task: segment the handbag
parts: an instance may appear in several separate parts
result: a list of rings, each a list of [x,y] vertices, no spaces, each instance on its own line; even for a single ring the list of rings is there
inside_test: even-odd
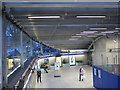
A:
[[[83,75],[80,77],[84,80],[85,79],[85,75]]]

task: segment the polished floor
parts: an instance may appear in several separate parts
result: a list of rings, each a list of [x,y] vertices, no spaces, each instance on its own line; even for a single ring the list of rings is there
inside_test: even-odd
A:
[[[78,76],[79,70],[79,66],[70,66],[70,67],[68,66],[62,67],[59,71],[49,70],[49,73],[42,73],[42,83],[36,83],[35,89],[36,88],[93,88],[93,84],[92,71],[92,67],[86,65],[82,67],[85,69],[86,72],[85,75],[85,79],[84,81],[80,81],[78,80],[79,74]],[[54,77],[54,75],[61,75],[61,77]]]

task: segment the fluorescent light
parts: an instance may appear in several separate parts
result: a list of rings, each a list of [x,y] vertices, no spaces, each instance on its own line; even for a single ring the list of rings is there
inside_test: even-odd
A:
[[[119,31],[107,31],[103,32],[100,32],[105,34],[110,33],[114,33]]]
[[[120,29],[120,28],[116,28],[114,28],[118,30],[119,29]]]
[[[114,39],[113,41],[116,43],[117,41]]]
[[[90,28],[90,30],[107,30],[107,28]]]
[[[71,38],[68,40],[79,40],[76,38]]]
[[[107,16],[76,16],[76,18],[105,18]]]
[[[83,37],[81,36],[71,36],[74,37]]]
[[[75,34],[78,35],[88,35],[88,33],[82,33],[80,34]]]
[[[41,18],[39,19],[43,19],[56,18],[60,18],[60,16],[31,16],[27,18],[34,19],[39,18],[37,19]]]
[[[85,49],[82,49],[78,50],[70,50],[71,53],[73,53],[76,52],[74,53],[79,52],[87,52],[89,50]]]
[[[81,32],[83,33],[86,34],[84,33],[88,34],[92,34],[97,32],[99,31],[85,31]]]
[[[98,37],[96,36],[86,36],[89,37]]]
[[[100,33],[98,34],[95,35],[105,35],[107,34]]]

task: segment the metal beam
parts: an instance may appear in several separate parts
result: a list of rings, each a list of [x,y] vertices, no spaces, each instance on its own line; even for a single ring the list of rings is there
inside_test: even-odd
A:
[[[24,55],[23,51],[24,53],[23,46],[23,32],[21,30],[20,34],[20,38],[21,48],[21,58],[20,62],[22,69],[24,66],[24,58],[25,60]]]
[[[4,87],[7,87],[8,80],[7,79],[7,69],[8,67],[6,53],[7,53],[6,48],[6,23],[7,23],[5,19],[4,13],[2,12],[3,10],[3,4],[4,3],[0,2],[0,89]]]
[[[104,3],[109,2],[119,2],[119,0],[34,0],[34,2],[59,2],[57,3],[62,2],[98,2],[96,3],[103,2],[101,3],[106,2]],[[3,2],[33,2],[33,0],[0,0]]]
[[[110,3],[104,2],[98,2],[100,3],[94,2],[86,2],[88,3],[84,2],[74,2],[76,1],[72,2],[59,2],[61,1],[57,2],[48,2],[50,1],[46,2],[39,2],[41,1],[37,2],[33,1],[35,2],[18,2],[20,3],[16,2],[6,3],[7,7],[32,7],[30,6],[35,7],[96,7],[94,8],[98,7],[96,8],[100,7],[101,9],[101,7],[112,8],[116,8],[118,4],[119,3],[113,2],[108,2]]]

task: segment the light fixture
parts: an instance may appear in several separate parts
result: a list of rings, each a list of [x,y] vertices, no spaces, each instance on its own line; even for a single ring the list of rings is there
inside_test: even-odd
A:
[[[90,30],[107,30],[107,28],[90,28]]]
[[[36,18],[41,19],[47,19],[51,18],[56,19],[61,17],[59,16],[30,16],[27,18],[34,19],[38,19]]]
[[[84,31],[81,33],[92,34],[97,32],[99,31]]]
[[[87,35],[88,35],[88,33],[82,33],[78,34],[75,35],[82,35],[80,36]]]
[[[71,38],[68,40],[79,40],[76,38]]]
[[[100,33],[98,34],[95,35],[105,35],[107,34]]]
[[[86,36],[89,37],[98,37],[96,36]]]
[[[120,28],[115,28],[116,30],[120,29]]]
[[[77,37],[75,38],[79,37],[83,37],[81,36],[71,36],[73,37]]]
[[[113,40],[116,44],[117,41],[114,39]]]
[[[104,32],[100,32],[104,34],[110,33],[114,33],[119,31],[106,31]]]
[[[106,18],[106,16],[76,16],[76,18]]]

